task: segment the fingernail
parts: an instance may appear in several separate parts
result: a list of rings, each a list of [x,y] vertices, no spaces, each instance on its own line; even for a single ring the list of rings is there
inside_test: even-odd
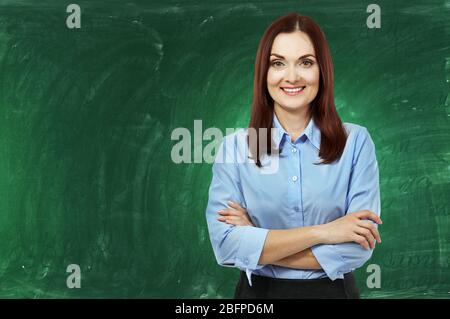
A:
[[[228,201],[228,204],[233,204],[233,202],[232,201]]]

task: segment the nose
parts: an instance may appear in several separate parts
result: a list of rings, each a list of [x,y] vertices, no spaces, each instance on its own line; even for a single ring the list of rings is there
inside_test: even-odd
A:
[[[296,83],[298,79],[300,76],[299,72],[295,66],[290,66],[288,69],[287,77],[287,81],[292,83]]]

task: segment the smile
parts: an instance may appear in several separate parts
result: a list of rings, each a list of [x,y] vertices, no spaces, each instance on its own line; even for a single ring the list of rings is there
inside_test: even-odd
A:
[[[298,94],[304,91],[305,87],[306,86],[301,86],[303,87],[288,88],[284,88],[282,87],[283,92],[290,96],[293,96]]]

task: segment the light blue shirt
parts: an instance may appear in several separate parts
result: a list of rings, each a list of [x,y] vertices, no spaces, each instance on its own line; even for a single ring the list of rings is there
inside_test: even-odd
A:
[[[366,250],[356,243],[352,242],[337,244],[321,244],[311,247],[312,251],[322,268],[321,270],[306,270],[283,267],[275,265],[259,265],[258,263],[269,229],[287,229],[328,223],[349,213],[365,210],[369,210],[380,216],[380,204],[379,173],[374,144],[366,128],[357,124],[343,123],[348,136],[345,148],[340,159],[330,164],[313,165],[320,162],[319,153],[321,132],[312,118],[302,134],[293,142],[274,115],[273,141],[282,149],[279,155],[266,156],[262,163],[266,168],[269,160],[278,161],[277,169],[265,173],[253,163],[237,159],[247,158],[248,150],[246,139],[248,129],[240,129],[224,138],[218,150],[212,169],[213,175],[210,187],[206,215],[210,239],[217,262],[222,266],[235,267],[246,272],[249,284],[252,285],[251,274],[270,277],[292,279],[314,279],[328,276],[332,280],[343,278],[344,274],[362,266],[372,256],[372,250]],[[237,226],[218,221],[218,211],[227,207],[227,201],[234,201],[245,207],[255,226]]]

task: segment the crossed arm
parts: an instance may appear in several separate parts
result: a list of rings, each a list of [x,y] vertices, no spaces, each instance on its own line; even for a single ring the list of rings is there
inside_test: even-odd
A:
[[[377,228],[370,222],[362,218],[367,218],[379,224],[381,223],[381,219],[374,213],[366,210],[347,215],[327,224],[297,228],[282,230],[269,230],[258,264],[264,265],[269,264],[298,269],[322,269],[310,247],[319,244],[330,244],[354,241],[366,249],[373,249],[375,246],[375,241],[382,242]],[[245,208],[234,202],[228,202],[229,208],[218,211],[221,216],[218,220],[228,224],[246,226],[254,226]]]
[[[346,215],[326,224],[286,229],[268,229],[255,227],[244,208],[229,202],[224,208],[225,200],[244,202],[239,176],[238,164],[220,161],[213,164],[213,177],[210,188],[208,205],[206,213],[211,240],[217,261],[222,265],[254,270],[269,264],[300,269],[323,269],[332,280],[339,278],[348,271],[359,267],[370,257],[376,241],[381,242],[377,227],[382,222],[376,213],[380,214],[380,199],[378,169],[375,153],[375,146],[366,129],[361,129],[355,137],[355,149],[346,201]],[[237,140],[233,136],[229,138],[231,146],[219,148],[217,159],[231,158],[236,147]],[[243,227],[226,227],[224,223]],[[217,223],[217,212],[222,215]]]
[[[272,264],[279,266],[290,268],[301,269],[312,269],[310,270],[318,269],[322,269],[321,265],[318,262],[311,249],[309,248],[304,250],[284,258],[274,262]]]

